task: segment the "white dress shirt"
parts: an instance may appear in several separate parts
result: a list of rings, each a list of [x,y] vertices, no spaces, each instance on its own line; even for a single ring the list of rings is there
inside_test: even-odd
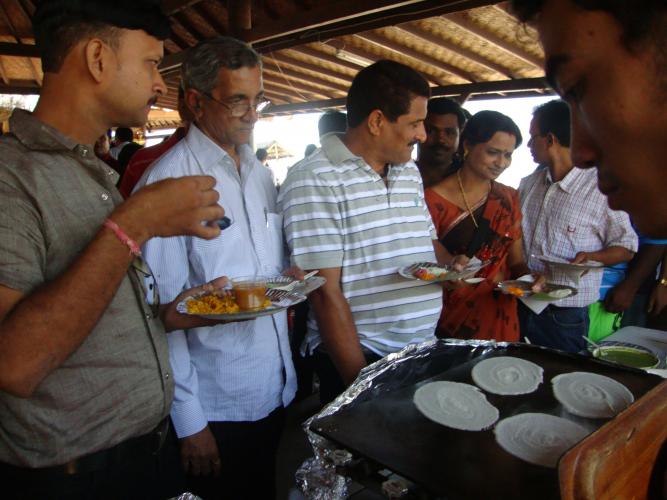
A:
[[[233,159],[192,124],[186,137],[160,158],[146,173],[135,189],[166,178],[190,175],[212,175],[217,181],[215,188],[220,193],[220,202],[233,224],[213,240],[182,236],[150,239],[143,248],[144,255],[157,279],[161,301],[165,303],[171,301],[184,289],[200,285],[220,276],[278,275],[284,268],[282,217],[276,210],[276,190],[268,170],[262,166],[248,146],[240,147],[241,168],[239,172]],[[265,417],[278,406],[290,404],[297,389],[287,332],[286,313],[281,313],[252,320],[170,333],[168,339],[176,386],[171,414],[177,435],[182,437],[194,434],[204,428],[208,421],[255,421]]]
[[[546,276],[548,282],[572,286],[578,289],[577,295],[559,301],[553,304],[560,307],[585,307],[598,300],[603,270],[589,272],[577,282],[564,273],[546,267],[544,263],[532,256],[543,256],[569,260],[573,259],[578,252],[594,252],[613,246],[619,246],[635,252],[639,243],[626,212],[611,210],[604,195],[598,189],[595,169],[582,169],[575,167],[559,182],[552,182],[549,170],[545,168],[522,179],[519,189],[521,204],[524,248],[529,268]]]

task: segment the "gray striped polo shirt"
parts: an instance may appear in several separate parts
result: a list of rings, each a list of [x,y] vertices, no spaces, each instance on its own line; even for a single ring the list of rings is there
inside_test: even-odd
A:
[[[419,261],[435,261],[432,239],[436,239],[435,229],[424,201],[421,177],[414,162],[389,166],[388,187],[378,174],[361,158],[351,153],[338,136],[331,134],[322,138],[322,148],[290,169],[279,195],[279,202],[283,211],[285,232],[293,263],[304,269],[341,268],[341,287],[350,307],[362,346],[382,355],[397,351],[409,344],[431,339],[441,310],[442,290],[440,286],[406,279],[396,273],[400,267]],[[314,316],[311,310],[304,350],[310,352],[321,342]]]

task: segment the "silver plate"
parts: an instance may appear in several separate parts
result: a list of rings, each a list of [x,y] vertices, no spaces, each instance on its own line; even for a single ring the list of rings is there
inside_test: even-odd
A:
[[[549,283],[545,284],[542,291],[536,293],[531,290],[533,284],[532,283],[520,280],[506,280],[497,284],[496,288],[505,294],[514,296],[519,298],[519,296],[508,291],[508,288],[512,287],[521,289],[523,293],[520,297],[525,298],[530,297],[538,300],[553,301],[565,299],[577,295],[577,290],[574,288],[566,285],[552,284]],[[551,292],[559,291],[560,290],[569,290],[570,292],[567,296],[561,297],[555,297],[550,295]]]
[[[177,304],[177,311],[182,314],[196,316],[216,320],[233,321],[248,320],[263,316],[275,314],[284,310],[291,306],[301,303],[307,299],[306,295],[292,291],[287,291],[275,289],[268,289],[266,295],[272,304],[266,308],[255,311],[240,311],[235,313],[223,314],[192,314],[187,311],[187,304],[188,302],[204,295],[204,294],[195,295],[187,298]]]
[[[600,262],[591,260],[576,264],[560,259],[554,257],[538,256],[532,256],[551,267],[569,270],[577,270],[581,271],[602,269],[605,265]]]
[[[451,266],[438,264],[433,262],[418,262],[398,269],[398,274],[405,278],[415,280],[429,282],[437,282],[463,280],[474,277],[476,273],[490,263],[487,261],[465,268],[461,272],[453,271]],[[442,273],[431,280],[418,278],[415,274],[419,269],[425,269],[431,271],[437,271],[433,274]]]

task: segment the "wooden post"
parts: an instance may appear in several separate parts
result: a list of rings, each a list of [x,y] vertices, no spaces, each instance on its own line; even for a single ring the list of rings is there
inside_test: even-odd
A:
[[[229,33],[236,38],[243,39],[243,34],[252,28],[252,7],[251,0],[229,0],[227,1],[229,16]]]

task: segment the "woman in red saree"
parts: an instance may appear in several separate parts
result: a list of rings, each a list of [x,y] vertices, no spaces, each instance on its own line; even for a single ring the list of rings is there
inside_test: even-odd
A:
[[[475,256],[482,261],[491,262],[477,274],[485,280],[475,285],[461,285],[454,289],[445,289],[443,299],[444,305],[436,333],[439,338],[492,339],[500,341],[519,341],[519,330],[516,299],[495,290],[497,282],[518,277],[530,273],[523,255],[520,206],[517,191],[494,180],[510,165],[513,151],[521,144],[522,138],[519,129],[509,117],[495,111],[483,111],[474,115],[467,123],[461,135],[462,160],[455,162],[450,174],[438,184],[425,190],[425,197],[440,241],[459,263]]]

